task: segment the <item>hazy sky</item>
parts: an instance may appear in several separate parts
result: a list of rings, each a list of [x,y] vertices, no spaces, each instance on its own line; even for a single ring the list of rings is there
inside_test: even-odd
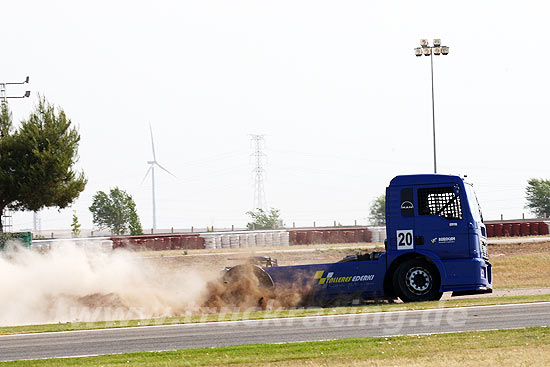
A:
[[[393,175],[433,172],[430,70],[429,57],[416,58],[413,51],[421,38],[439,38],[450,47],[450,55],[434,57],[435,99],[439,173],[466,174],[475,187],[487,219],[522,217],[526,181],[532,177],[550,178],[547,153],[550,134],[548,101],[550,80],[548,39],[550,24],[544,2],[464,1],[460,2],[384,1],[197,1],[87,1],[13,1],[2,4],[2,56],[0,60],[0,81],[16,81],[30,75],[31,99],[9,101],[17,122],[28,115],[39,93],[63,108],[81,132],[79,165],[90,181],[71,209],[41,211],[42,229],[69,228],[73,208],[85,229],[93,227],[89,207],[95,192],[117,186],[134,196],[144,229],[152,226],[151,178],[140,184],[152,158],[148,123],[152,124],[159,162],[178,178],[157,170],[157,227],[244,226],[253,203],[252,147],[249,134],[265,134],[267,158],[265,191],[269,205],[280,209],[286,223],[300,225],[340,223],[366,222],[370,202],[383,192]],[[15,213],[15,229],[32,228],[32,213]],[[7,93],[18,94],[27,88],[12,87]]]

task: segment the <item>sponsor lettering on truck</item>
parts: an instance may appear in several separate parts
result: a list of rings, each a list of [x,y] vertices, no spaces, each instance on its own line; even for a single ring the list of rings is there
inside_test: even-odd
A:
[[[492,292],[492,272],[488,254],[486,231],[481,212],[473,187],[458,176],[433,174],[405,175],[394,177],[386,189],[386,232],[385,251],[348,256],[336,263],[289,266],[277,266],[275,261],[264,267],[256,266],[254,273],[263,287],[278,289],[290,285],[308,290],[311,299],[322,303],[334,299],[392,299],[399,298],[405,302],[439,300],[444,292],[453,292],[453,296]],[[233,277],[242,265],[226,269],[225,278],[237,282],[239,277]]]

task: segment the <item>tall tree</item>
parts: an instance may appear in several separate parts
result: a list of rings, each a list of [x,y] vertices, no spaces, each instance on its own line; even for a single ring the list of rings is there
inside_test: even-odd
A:
[[[98,191],[94,196],[92,205],[89,208],[93,215],[93,222],[99,229],[110,229],[113,234],[118,235],[123,235],[129,228],[132,235],[138,234],[142,234],[141,225],[136,210],[136,206],[132,197],[123,190],[116,187],[110,190],[109,195],[102,191]]]
[[[12,115],[8,108],[7,104],[5,103],[1,103],[0,112],[0,138],[9,137],[11,133],[13,128]]]
[[[526,207],[535,215],[540,218],[550,215],[550,180],[536,179],[529,179],[526,189],[526,197],[527,203]]]
[[[70,205],[80,194],[84,189],[87,181],[82,172],[77,172],[73,168],[78,159],[78,145],[81,137],[62,109],[56,108],[40,96],[38,103],[27,120],[22,120],[20,128],[14,129],[11,115],[6,104],[2,104],[0,115],[0,216],[5,209],[37,211],[45,207],[57,207],[61,209]],[[0,222],[0,233],[3,230]]]
[[[251,221],[247,225],[247,229],[275,229],[279,227],[280,215],[280,209],[270,208],[267,212],[259,208],[255,210],[245,213],[251,217]]]
[[[369,218],[373,224],[378,225],[386,225],[385,206],[385,194],[382,194],[375,199],[372,203],[370,209],[370,213]]]
[[[142,225],[141,224],[137,213],[134,206],[134,208],[130,215],[129,223],[128,224],[130,235],[142,235],[143,233]]]

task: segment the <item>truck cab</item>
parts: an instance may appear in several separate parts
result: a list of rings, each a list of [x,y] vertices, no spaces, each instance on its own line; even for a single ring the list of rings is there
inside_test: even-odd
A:
[[[412,293],[421,293],[427,282],[433,281],[440,292],[453,291],[455,295],[490,292],[492,288],[492,275],[488,255],[486,232],[478,202],[473,186],[457,176],[429,174],[396,176],[390,183],[386,190],[386,229],[387,237],[386,248],[388,272],[396,271],[405,262],[415,259],[425,263],[430,269],[421,269],[404,275],[405,286]],[[399,291],[397,284],[392,284],[393,291]],[[430,270],[433,275],[424,270]]]

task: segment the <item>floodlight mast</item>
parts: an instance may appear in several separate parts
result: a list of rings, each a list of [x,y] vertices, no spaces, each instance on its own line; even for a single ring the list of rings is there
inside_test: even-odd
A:
[[[30,91],[26,91],[24,95],[20,96],[7,96],[6,87],[8,85],[19,85],[28,84],[29,82],[29,76],[27,76],[23,82],[0,82],[0,98],[3,104],[7,103],[7,99],[13,99],[26,98],[30,97]]]
[[[434,173],[437,173],[436,144],[435,119],[434,94],[434,89],[433,66],[433,55],[437,56],[441,54],[446,56],[449,52],[449,47],[441,45],[441,39],[434,39],[432,46],[427,39],[422,39],[420,42],[420,46],[414,49],[416,57],[419,57],[423,55],[430,56],[431,72],[431,79],[432,101],[432,112],[433,134],[433,144],[434,166]]]

